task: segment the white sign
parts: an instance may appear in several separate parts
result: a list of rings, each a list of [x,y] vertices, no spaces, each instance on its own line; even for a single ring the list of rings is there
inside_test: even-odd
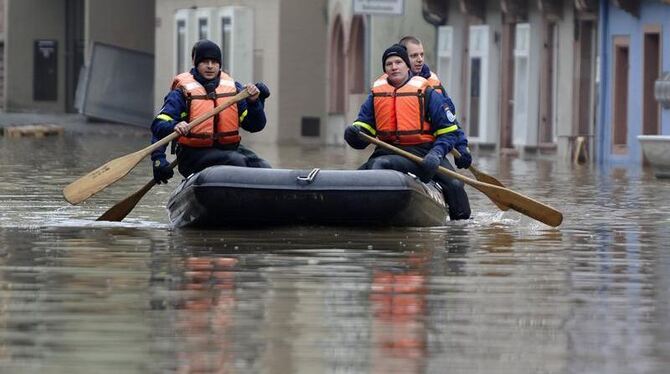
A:
[[[404,0],[353,0],[353,8],[354,14],[365,14],[388,15],[403,15],[404,11]]]

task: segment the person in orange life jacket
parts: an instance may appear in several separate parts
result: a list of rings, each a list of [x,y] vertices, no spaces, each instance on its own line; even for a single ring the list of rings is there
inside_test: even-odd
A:
[[[456,113],[456,109],[452,100],[449,96],[445,88],[442,84],[438,76],[430,70],[429,66],[425,64],[424,55],[424,49],[421,41],[417,38],[413,36],[406,36],[400,39],[399,44],[403,45],[407,50],[410,63],[410,69],[413,75],[418,75],[427,79],[430,86],[443,95],[446,99],[451,113],[455,119]],[[467,147],[467,139],[460,139],[456,148],[462,156],[454,160],[457,167],[466,169],[471,165],[472,159]]]
[[[152,144],[175,131],[181,135],[177,140],[177,150],[178,168],[181,175],[185,177],[214,165],[227,165],[270,168],[270,164],[258,156],[250,149],[240,144],[239,128],[252,132],[262,131],[265,126],[264,100],[270,95],[269,90],[263,83],[250,84],[244,87],[220,70],[222,54],[220,48],[214,43],[208,40],[201,40],[194,45],[192,55],[194,67],[189,71],[175,77],[170,91],[166,96],[162,107],[152,123]],[[187,129],[188,123],[244,89],[248,91],[251,96],[227,108],[189,131]],[[165,152],[166,147],[162,147],[152,152],[154,180],[158,183],[166,183],[174,174],[166,159]]]
[[[380,147],[376,148],[366,163],[358,169],[390,169],[416,174],[425,182],[435,179],[443,189],[451,220],[467,219],[471,216],[469,201],[462,182],[436,173],[439,165],[455,170],[445,156],[460,140],[465,138],[453,117],[448,115],[449,107],[444,97],[431,88],[424,77],[410,75],[410,64],[406,49],[397,43],[383,52],[382,65],[386,74],[373,83],[371,92],[361,107],[356,121],[345,129],[344,137],[348,144],[355,149],[365,149],[369,143],[359,137],[360,131],[393,144],[424,159],[421,166],[406,158]]]

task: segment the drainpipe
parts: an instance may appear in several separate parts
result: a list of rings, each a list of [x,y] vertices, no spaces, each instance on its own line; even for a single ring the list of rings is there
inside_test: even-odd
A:
[[[598,28],[599,32],[599,79],[598,96],[596,118],[596,130],[595,132],[597,147],[596,155],[598,164],[602,164],[606,158],[605,155],[607,148],[605,144],[605,127],[607,91],[610,83],[612,83],[607,81],[609,64],[607,36],[609,31],[608,19],[609,11],[609,0],[600,0],[599,13],[599,24]],[[610,138],[612,136],[610,128]]]

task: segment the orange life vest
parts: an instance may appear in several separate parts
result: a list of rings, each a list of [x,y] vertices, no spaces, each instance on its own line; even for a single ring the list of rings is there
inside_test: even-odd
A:
[[[196,80],[191,73],[187,72],[178,75],[173,79],[172,89],[179,89],[183,92],[188,108],[188,123],[201,115],[210,111],[223,102],[223,98],[236,95],[237,91],[234,80],[224,72],[220,73],[220,84],[211,95],[207,95],[205,88]],[[215,141],[221,144],[235,144],[240,142],[238,109],[237,105],[231,105],[224,110],[191,129],[188,135],[179,137],[178,142],[183,145],[193,147],[212,147]]]
[[[425,90],[429,87],[427,79],[417,76],[413,77],[401,87],[397,89],[388,83],[385,75],[373,83],[372,91],[375,120],[375,125],[379,139],[399,145],[413,145],[434,142],[435,138],[431,130],[431,124],[426,121],[425,106]]]
[[[445,94],[445,90],[438,76],[433,72],[432,71],[429,78],[427,78],[430,87],[431,87],[443,96]],[[378,79],[385,79],[387,78],[387,74],[383,73]]]
[[[429,78],[427,79],[428,81],[429,86],[430,86],[435,90],[442,95],[446,94],[445,93],[445,90],[440,80],[436,74],[432,72]]]

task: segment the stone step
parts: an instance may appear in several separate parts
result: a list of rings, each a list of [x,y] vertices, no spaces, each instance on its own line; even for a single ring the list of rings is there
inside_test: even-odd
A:
[[[11,125],[4,127],[2,133],[7,137],[36,137],[38,138],[48,136],[55,136],[62,135],[64,131],[63,126],[52,124],[33,124],[31,125]]]

